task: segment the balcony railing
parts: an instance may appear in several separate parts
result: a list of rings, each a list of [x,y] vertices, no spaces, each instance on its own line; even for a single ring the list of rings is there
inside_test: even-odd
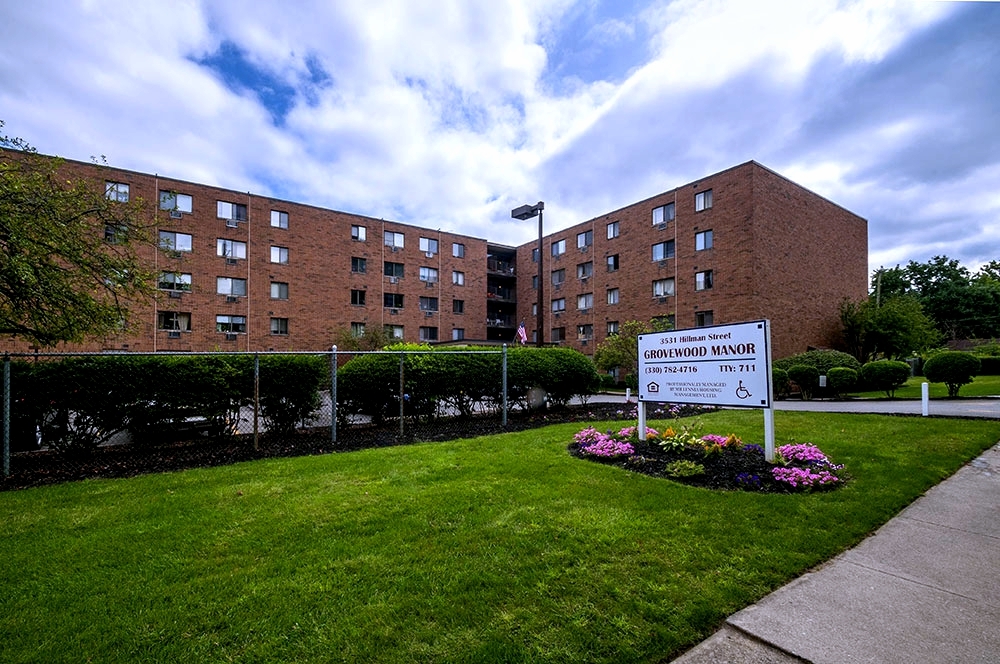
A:
[[[514,264],[510,262],[493,259],[487,259],[487,268],[490,273],[508,276],[515,276],[515,271]]]
[[[511,328],[515,327],[515,317],[511,316],[489,316],[486,321],[487,327],[496,328]]]

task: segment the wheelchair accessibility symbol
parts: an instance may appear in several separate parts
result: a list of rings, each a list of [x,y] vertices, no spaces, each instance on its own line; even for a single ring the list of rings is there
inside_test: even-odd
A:
[[[748,389],[744,385],[740,379],[738,388],[735,391],[736,396],[741,399],[746,399],[751,397],[752,395]]]

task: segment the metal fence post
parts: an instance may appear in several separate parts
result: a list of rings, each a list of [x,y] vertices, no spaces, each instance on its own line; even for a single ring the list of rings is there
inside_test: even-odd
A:
[[[400,437],[404,437],[404,404],[405,398],[404,391],[405,387],[404,378],[404,365],[405,355],[402,351],[400,354],[399,387],[399,417]]]
[[[5,355],[4,359],[3,376],[3,469],[4,477],[10,477],[10,359],[9,355]]]
[[[259,426],[258,422],[259,414],[259,377],[260,373],[259,358],[259,354],[255,353],[254,356],[254,419],[253,423],[254,441],[254,451],[259,450]]]
[[[331,351],[331,442],[335,444],[337,441],[337,379],[338,365],[337,346],[333,345]]]
[[[507,427],[508,409],[508,379],[507,372],[508,348],[505,342],[502,347],[502,426]]]

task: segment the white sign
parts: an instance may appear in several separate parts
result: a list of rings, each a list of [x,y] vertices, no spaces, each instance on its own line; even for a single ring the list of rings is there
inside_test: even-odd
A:
[[[771,362],[769,322],[764,320],[745,323],[688,329],[640,335],[638,339],[639,367],[639,400],[643,401],[757,408],[771,408]]]

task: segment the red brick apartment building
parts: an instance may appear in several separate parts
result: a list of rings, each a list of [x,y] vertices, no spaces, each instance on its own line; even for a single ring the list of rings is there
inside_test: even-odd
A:
[[[534,242],[515,249],[476,238],[158,176],[69,161],[64,166],[73,175],[105,182],[109,195],[124,200],[142,199],[167,251],[149,254],[158,278],[158,299],[140,308],[125,336],[61,350],[200,351],[326,350],[336,342],[338,331],[349,329],[358,334],[380,327],[402,341],[512,341],[520,320],[535,334]],[[867,284],[867,221],[751,161],[556,233],[544,238],[546,328],[543,340],[567,345],[588,353],[623,321],[668,315],[679,328],[771,318],[775,357],[833,343],[837,335],[839,301],[865,297]],[[23,344],[8,340],[9,350],[24,350]]]
[[[543,238],[543,294],[545,310],[545,342],[559,342],[592,354],[594,346],[628,320],[646,321],[662,316],[683,328],[771,319],[773,358],[835,344],[839,336],[838,306],[845,297],[857,301],[867,295],[867,221],[758,164],[750,161],[590,220]],[[518,301],[526,321],[534,321],[537,277],[537,241],[517,248]]]

